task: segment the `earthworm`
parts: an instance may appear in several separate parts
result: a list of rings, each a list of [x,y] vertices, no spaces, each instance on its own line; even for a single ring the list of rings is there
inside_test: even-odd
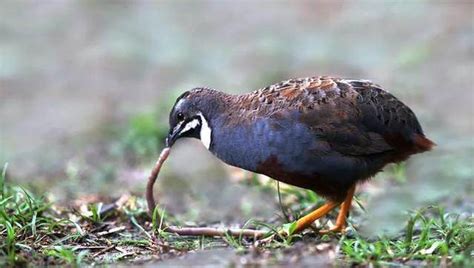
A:
[[[269,232],[261,230],[245,229],[230,229],[222,228],[200,227],[185,227],[169,226],[165,224],[162,220],[162,216],[158,212],[157,217],[157,222],[162,222],[162,228],[167,232],[174,233],[179,235],[188,236],[223,236],[227,235],[238,236],[253,237],[257,239],[262,237]],[[156,180],[158,176],[162,166],[168,157],[170,152],[171,147],[165,147],[162,151],[152,170],[148,179],[146,190],[146,198],[148,206],[149,215],[152,217],[156,206],[156,204],[153,193],[153,187]]]

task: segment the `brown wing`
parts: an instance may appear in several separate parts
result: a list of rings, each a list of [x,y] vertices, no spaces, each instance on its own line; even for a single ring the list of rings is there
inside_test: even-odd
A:
[[[435,144],[425,137],[422,129],[415,115],[411,109],[391,94],[377,85],[367,81],[347,81],[358,94],[357,99],[357,107],[361,114],[361,123],[370,131],[380,134],[386,142],[399,151],[409,151],[413,153],[417,153],[431,149]]]
[[[345,155],[369,155],[396,150],[413,151],[423,151],[431,148],[433,143],[424,137],[422,129],[414,113],[404,104],[379,86],[368,81],[360,80],[352,80],[324,77],[309,77],[311,78],[292,79],[258,90],[244,97],[249,109],[254,117],[261,116],[280,116],[292,111],[299,111],[301,121],[309,126],[319,138],[328,142],[333,149]]]
[[[326,87],[320,88],[314,88],[312,93],[318,96],[314,109],[307,109],[302,112],[301,121],[311,126],[316,135],[321,139],[325,141],[336,151],[344,155],[350,155],[354,156],[363,155],[370,155],[393,151],[394,149],[383,137],[377,130],[369,127],[363,123],[365,112],[360,109],[357,101],[360,94],[353,88],[351,84],[340,79],[328,79],[332,83],[321,83]]]

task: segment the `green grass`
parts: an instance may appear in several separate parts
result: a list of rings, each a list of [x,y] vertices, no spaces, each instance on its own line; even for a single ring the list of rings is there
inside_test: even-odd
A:
[[[1,189],[0,206],[0,263],[18,264],[25,263],[31,258],[34,259],[38,257],[43,249],[42,245],[50,244],[57,239],[66,237],[70,232],[72,224],[67,220],[55,217],[48,213],[52,205],[43,198],[35,196],[19,186],[11,187],[5,182],[6,166],[5,164],[0,180]]]
[[[44,253],[46,256],[55,258],[67,264],[72,265],[80,265],[82,262],[85,256],[86,256],[90,253],[87,251],[81,251],[78,253],[76,253],[74,248],[72,248],[61,246],[55,246],[55,247],[45,250]]]
[[[360,236],[356,231],[354,237],[349,237],[343,236],[340,241],[341,252],[345,255],[345,259],[352,262],[361,263],[366,263],[371,261],[382,262],[404,262],[409,260],[422,261],[438,265],[445,261],[448,261],[456,266],[472,264],[474,236],[474,222],[472,218],[460,219],[459,214],[446,213],[439,207],[431,207],[410,213],[408,221],[405,228],[398,236],[392,237],[379,237],[370,239]]]
[[[103,208],[103,203],[99,202],[101,203],[93,204],[89,204],[87,214],[83,214],[83,217],[96,224],[99,224],[103,222],[105,218],[104,215],[101,214],[102,206]]]
[[[202,237],[180,237],[162,230],[162,223],[156,215],[151,220],[147,217],[145,204],[141,198],[131,197],[126,205],[104,216],[101,212],[103,204],[84,204],[82,208],[61,208],[42,197],[37,196],[20,187],[11,185],[6,180],[6,164],[0,176],[0,265],[71,265],[110,263],[121,261],[132,262],[137,259],[168,254],[168,256],[181,255],[189,251],[217,248],[227,246],[235,249],[236,253],[245,257],[250,255],[254,246],[254,241],[241,237],[206,238]],[[396,236],[365,237],[352,228],[346,235],[328,235],[320,236],[309,230],[304,234],[292,234],[295,226],[292,221],[307,211],[309,207],[322,203],[324,200],[310,191],[303,191],[285,187],[281,191],[280,202],[289,219],[282,217],[271,222],[249,221],[242,227],[271,229],[277,235],[267,243],[258,245],[258,250],[273,252],[265,258],[276,258],[281,255],[291,255],[295,243],[329,243],[339,250],[336,253],[340,261],[346,264],[369,264],[396,265],[409,263],[437,265],[448,264],[459,266],[472,266],[473,253],[474,225],[472,215],[468,216],[445,212],[441,207],[429,207],[408,213],[405,227]],[[267,183],[262,184],[255,178],[249,183],[268,191],[277,191]],[[359,214],[351,218],[349,222],[359,221],[363,214],[363,210],[358,210]],[[396,167],[395,173],[403,178],[403,167]],[[281,228],[291,235],[285,237],[277,234]],[[172,216],[168,215],[165,220],[179,224]],[[160,215],[165,215],[164,211],[160,211]]]

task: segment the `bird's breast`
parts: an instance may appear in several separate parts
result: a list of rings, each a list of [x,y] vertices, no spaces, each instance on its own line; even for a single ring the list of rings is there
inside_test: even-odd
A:
[[[261,118],[253,121],[229,126],[225,124],[218,124],[213,127],[213,144],[210,150],[219,158],[228,164],[259,173],[259,166],[270,159],[277,159],[282,166],[282,169],[292,172],[311,172],[315,160],[318,156],[317,154],[327,151],[327,145],[319,140],[314,136],[309,128],[303,124],[293,120],[273,120],[266,118]]]

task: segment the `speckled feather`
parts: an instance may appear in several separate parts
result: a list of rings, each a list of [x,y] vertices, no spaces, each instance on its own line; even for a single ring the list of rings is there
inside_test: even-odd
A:
[[[367,179],[389,163],[402,161],[414,154],[428,150],[434,145],[424,135],[416,116],[408,107],[378,85],[366,80],[354,80],[325,77],[311,77],[284,81],[243,95],[232,95],[206,88],[193,89],[179,97],[194,101],[195,106],[208,118],[213,133],[210,151],[227,163],[252,171],[265,174],[275,179],[294,185],[313,190],[334,200],[342,200],[351,186],[361,180]]]

